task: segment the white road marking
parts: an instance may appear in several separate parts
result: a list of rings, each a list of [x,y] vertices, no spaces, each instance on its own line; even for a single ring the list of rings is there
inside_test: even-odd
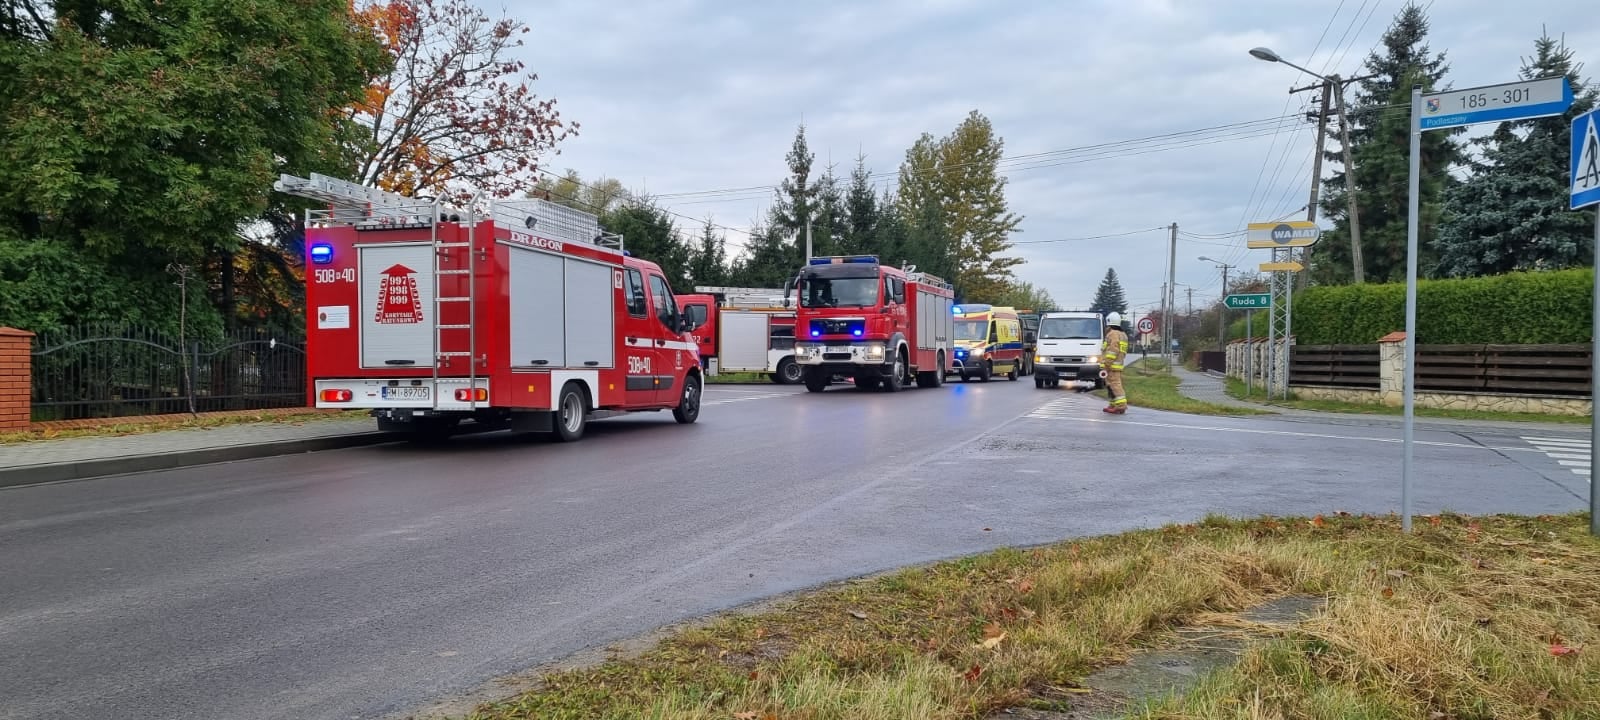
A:
[[[1574,438],[1558,438],[1525,436],[1521,439],[1533,445],[1533,450],[1541,453],[1557,461],[1560,465],[1569,469],[1575,474],[1588,478],[1592,473],[1590,452],[1591,448],[1589,440]]]
[[[779,393],[768,392],[756,394],[741,393],[734,396],[716,400],[709,400],[702,402],[702,406],[720,405],[741,402],[786,397],[792,393]]]
[[[1253,428],[1189,425],[1140,421],[1121,418],[1116,419],[1087,417],[1079,415],[1085,410],[1081,407],[1069,415],[1067,403],[1059,399],[1028,414],[1028,418],[1165,428],[1200,431],[1241,433],[1305,438],[1359,441],[1392,444],[1402,444],[1404,439],[1396,438],[1367,437]],[[1420,446],[1513,452],[1541,452],[1535,448],[1488,446],[1478,444],[1415,440],[1414,444]]]

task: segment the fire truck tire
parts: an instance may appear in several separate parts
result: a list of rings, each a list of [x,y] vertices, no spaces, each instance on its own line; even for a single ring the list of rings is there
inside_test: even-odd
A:
[[[568,382],[563,386],[553,419],[554,435],[557,440],[563,442],[572,442],[580,439],[586,429],[587,417],[587,404],[580,386],[574,382]]]
[[[816,368],[805,368],[803,375],[803,380],[807,390],[813,393],[819,393],[825,391],[832,381],[832,374]]]
[[[786,357],[779,361],[776,373],[772,376],[774,382],[786,385],[799,383],[803,381],[803,368],[793,361],[793,357]]]
[[[690,424],[695,422],[700,412],[702,396],[701,380],[698,375],[691,374],[686,376],[684,383],[684,391],[680,398],[680,403],[673,411],[673,417],[679,424]]]
[[[903,351],[897,350],[894,361],[890,367],[889,372],[883,377],[881,386],[884,391],[892,393],[900,391],[905,385],[907,362]]]

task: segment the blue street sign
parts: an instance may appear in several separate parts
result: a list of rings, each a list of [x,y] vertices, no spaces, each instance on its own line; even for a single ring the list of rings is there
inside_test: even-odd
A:
[[[1431,130],[1485,123],[1527,119],[1563,114],[1572,104],[1575,96],[1565,76],[1429,94],[1424,94],[1422,114],[1418,119],[1421,130]]]
[[[1575,118],[1572,123],[1571,141],[1570,182],[1570,208],[1574,210],[1600,203],[1600,107]]]

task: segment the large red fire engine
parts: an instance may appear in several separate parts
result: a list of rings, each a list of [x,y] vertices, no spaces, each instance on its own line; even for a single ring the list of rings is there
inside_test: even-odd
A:
[[[809,392],[823,392],[836,374],[852,377],[858,388],[897,391],[915,381],[919,387],[939,387],[951,366],[953,337],[953,288],[946,281],[925,273],[882,265],[875,256],[814,257],[786,287],[785,304],[790,287],[798,292],[796,359],[804,369],[803,378]]]
[[[793,384],[801,381],[801,368],[794,359],[796,313],[793,309],[782,307],[783,289],[774,289],[699,286],[695,288],[695,294],[678,295],[679,306],[699,326],[693,337],[699,343],[702,366],[710,377],[725,372],[744,372],[764,374],[778,384]]]
[[[382,429],[434,437],[449,434],[463,420],[520,432],[552,432],[564,442],[581,438],[588,421],[630,412],[670,410],[679,423],[694,423],[700,412],[703,380],[690,320],[681,314],[660,267],[624,253],[622,237],[601,232],[596,216],[538,199],[491,202],[481,217],[473,206],[465,212],[319,175],[307,179],[283,175],[274,189],[328,203],[329,209],[307,211],[307,361],[311,400],[317,408],[369,409]]]

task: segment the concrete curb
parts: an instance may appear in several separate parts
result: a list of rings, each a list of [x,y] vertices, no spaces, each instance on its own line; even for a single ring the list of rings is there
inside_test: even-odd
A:
[[[264,443],[78,461],[0,468],[0,488],[16,487],[129,473],[176,469],[201,465],[381,444],[402,440],[397,434],[372,431],[346,435],[338,435]]]

